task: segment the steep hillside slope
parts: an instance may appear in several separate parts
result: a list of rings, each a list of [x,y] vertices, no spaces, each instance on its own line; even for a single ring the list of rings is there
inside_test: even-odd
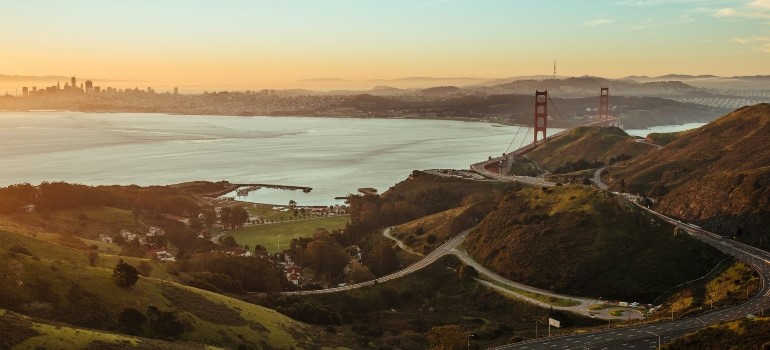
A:
[[[768,247],[768,233],[765,229],[770,222],[770,149],[767,145],[770,138],[770,104],[760,104],[739,109],[703,127],[683,133],[658,152],[644,156],[611,170],[604,180],[617,189],[622,189],[621,179],[627,191],[641,193],[661,198],[656,208],[665,213],[728,235],[744,232],[741,239],[749,243]]]
[[[633,137],[625,133],[622,129],[614,127],[578,127],[546,143],[527,154],[527,158],[535,162],[542,168],[554,173],[566,173],[613,164],[620,161],[637,157],[655,149],[653,146],[639,142]]]
[[[709,327],[687,335],[672,342],[664,346],[663,349],[670,350],[683,350],[690,349],[711,350],[734,349],[767,349],[770,345],[770,319],[766,318],[759,318],[755,319],[743,319]]]
[[[558,186],[551,189],[526,188],[509,195],[470,234],[464,243],[468,252],[478,261],[510,279],[546,289],[575,295],[651,302],[672,286],[704,275],[722,259],[721,253],[641,211],[638,207],[615,195],[582,187]]]

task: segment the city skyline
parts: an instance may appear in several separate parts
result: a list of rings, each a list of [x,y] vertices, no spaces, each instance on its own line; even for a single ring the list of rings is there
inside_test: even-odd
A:
[[[198,88],[214,87],[250,88],[314,86],[301,80],[333,78],[356,81],[405,78],[410,76],[496,78],[527,75],[551,75],[553,60],[558,59],[558,76],[590,75],[617,78],[630,75],[711,74],[727,76],[770,74],[770,0],[633,0],[577,2],[545,1],[540,2],[451,0],[370,2],[343,1],[233,2],[222,4],[170,1],[158,5],[148,1],[118,4],[81,0],[65,2],[16,2],[8,5],[0,18],[3,70],[0,75],[76,75],[84,80],[99,77],[127,81],[126,85]]]

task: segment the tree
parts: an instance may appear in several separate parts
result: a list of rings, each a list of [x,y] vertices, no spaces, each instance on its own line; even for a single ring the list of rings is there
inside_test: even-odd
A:
[[[478,272],[473,266],[467,265],[462,265],[458,270],[458,274],[461,279],[470,279],[477,278],[478,276]]]
[[[138,335],[142,332],[142,327],[147,319],[147,317],[139,311],[135,309],[131,308],[126,308],[119,314],[118,325],[118,329],[122,332],[131,335]]]
[[[366,264],[373,273],[378,276],[382,276],[398,269],[399,263],[394,250],[391,247],[390,243],[386,241],[379,241],[372,249],[367,256]]]
[[[295,208],[297,206],[297,202],[293,200],[290,200],[289,203],[289,207],[291,208]]]
[[[96,261],[100,258],[100,257],[97,250],[93,249],[92,249],[90,250],[89,250],[85,253],[90,265],[91,266],[95,266]]]
[[[318,276],[324,276],[330,281],[338,277],[348,262],[348,258],[345,252],[337,243],[323,240],[314,240],[308,244],[304,252],[304,258],[311,266]]]
[[[233,218],[233,212],[231,208],[229,207],[223,207],[221,211],[220,212],[220,221],[222,225],[226,228],[230,228],[232,226]]]
[[[232,228],[241,227],[249,220],[249,215],[245,208],[241,206],[237,206],[232,209],[232,216],[231,220]]]
[[[359,283],[367,281],[374,280],[375,278],[374,274],[372,273],[370,269],[363,265],[357,262],[353,262],[350,267],[350,269],[347,275],[347,281],[351,283]]]
[[[467,348],[469,337],[468,333],[461,327],[457,325],[448,325],[444,326],[431,328],[427,335],[430,344],[429,349],[436,350],[462,350]]]
[[[151,336],[157,338],[166,338],[177,339],[184,331],[184,325],[179,321],[173,313],[166,311],[160,311],[156,306],[149,306],[148,311],[148,325]]]
[[[136,268],[120,259],[113,271],[112,277],[114,281],[118,286],[126,288],[133,285],[137,282],[139,278],[139,274]]]
[[[223,239],[222,238],[222,243],[225,247],[236,248],[234,247],[239,247],[239,245],[235,239],[235,238],[231,236],[228,236]]]

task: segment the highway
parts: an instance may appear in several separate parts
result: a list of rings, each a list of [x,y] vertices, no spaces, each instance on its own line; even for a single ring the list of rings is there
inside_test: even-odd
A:
[[[761,314],[770,307],[770,253],[733,240],[728,239],[691,224],[681,222],[637,204],[642,209],[675,226],[684,230],[693,237],[713,246],[721,251],[749,264],[758,272],[761,282],[760,291],[742,304],[732,307],[706,312],[696,317],[676,319],[669,321],[627,327],[613,328],[594,332],[537,339],[496,347],[495,350],[510,349],[532,350],[543,349],[657,349],[660,343],[663,344],[686,334],[717,323],[739,319],[751,315]],[[516,176],[505,176],[489,172],[484,166],[496,160],[492,160],[475,164],[471,168],[486,176],[499,180],[516,181],[527,185],[544,186],[552,186],[556,184],[536,178]],[[602,168],[595,173],[595,179],[598,178],[597,185],[603,185],[600,178]],[[628,197],[634,204],[633,196]]]

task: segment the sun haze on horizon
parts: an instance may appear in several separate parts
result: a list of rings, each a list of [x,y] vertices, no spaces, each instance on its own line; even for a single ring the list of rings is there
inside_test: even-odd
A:
[[[279,1],[230,1],[223,3],[200,1],[151,1],[113,2],[76,0],[68,1],[17,1],[4,4],[4,11],[0,13],[1,75],[77,75],[81,78],[119,80],[145,85],[211,88],[261,88],[304,87],[306,79],[332,78],[356,81],[410,77],[451,77],[498,78],[514,76],[551,74],[554,57],[559,59],[559,75],[571,76],[590,75],[617,78],[629,75],[712,74],[724,76],[770,74],[770,0],[608,0],[584,2],[567,1],[439,0],[403,1],[307,0]]]

